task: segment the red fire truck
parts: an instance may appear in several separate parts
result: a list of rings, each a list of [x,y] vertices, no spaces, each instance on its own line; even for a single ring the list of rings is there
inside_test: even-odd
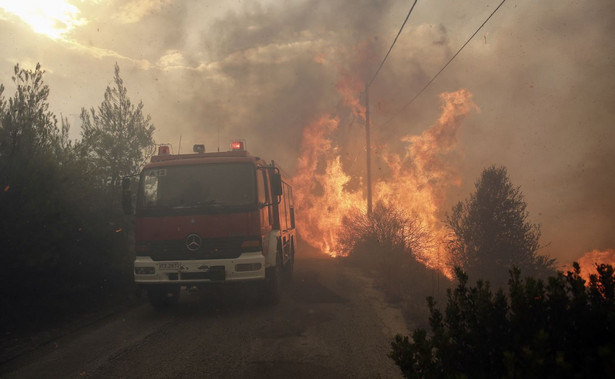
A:
[[[246,282],[257,286],[267,302],[277,302],[283,278],[292,277],[296,244],[295,223],[292,188],[282,177],[281,170],[272,160],[270,164],[244,150],[244,141],[235,141],[228,152],[204,153],[204,145],[195,145],[192,154],[170,154],[169,146],[160,146],[158,154],[142,170],[136,195],[135,226],[135,249],[134,274],[135,282],[146,289],[151,305],[161,307],[178,302],[181,286],[197,287],[214,283],[233,283]],[[124,181],[123,204],[126,212],[133,210],[128,180]]]

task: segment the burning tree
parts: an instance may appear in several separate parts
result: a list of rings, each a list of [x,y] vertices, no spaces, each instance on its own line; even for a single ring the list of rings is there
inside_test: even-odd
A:
[[[447,216],[447,223],[454,235],[449,243],[452,263],[467,272],[470,277],[486,279],[495,285],[502,286],[507,272],[513,265],[530,275],[545,276],[553,271],[555,260],[537,254],[540,244],[540,227],[528,221],[527,205],[519,188],[513,186],[504,167],[497,168],[493,166],[484,170],[475,185],[476,191],[464,202],[460,202],[452,208],[452,214]]]

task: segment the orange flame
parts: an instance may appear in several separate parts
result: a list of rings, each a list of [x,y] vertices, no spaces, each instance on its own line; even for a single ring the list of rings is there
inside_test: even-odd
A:
[[[403,137],[402,141],[408,143],[402,154],[391,152],[385,144],[378,149],[382,151],[377,159],[384,160],[390,174],[385,177],[376,178],[374,186],[374,200],[394,205],[419,220],[422,227],[429,232],[435,242],[443,242],[449,232],[441,221],[442,215],[441,208],[449,185],[460,184],[460,179],[451,165],[446,161],[446,155],[457,147],[456,132],[467,115],[478,108],[471,100],[472,95],[465,90],[441,94],[442,114],[437,121],[420,135]],[[297,223],[299,233],[310,244],[333,257],[339,254],[337,237],[342,227],[343,216],[356,209],[366,212],[365,197],[362,189],[351,189],[348,185],[351,179],[342,166],[339,147],[332,142],[331,135],[339,126],[340,120],[336,117],[322,117],[304,128],[297,174],[293,179],[299,217]],[[344,105],[350,108],[355,116],[364,118],[365,110],[356,96],[362,89],[356,82],[344,80],[336,85],[344,100]],[[448,275],[444,257],[440,257],[442,248],[441,243],[434,243],[420,259],[428,266],[438,268]]]
[[[292,180],[296,189],[294,194],[296,206],[301,217],[297,219],[297,227],[302,237],[313,246],[332,256],[336,256],[335,247],[337,243],[336,237],[341,226],[343,216],[349,211],[364,202],[361,194],[344,190],[350,178],[342,169],[340,157],[328,136],[333,131],[338,127],[339,119],[335,118],[324,117],[309,125],[304,129],[298,168],[298,173]]]
[[[383,157],[391,172],[388,177],[380,179],[375,188],[375,197],[387,203],[403,208],[406,213],[420,220],[421,225],[431,236],[434,243],[418,258],[431,268],[438,268],[446,274],[450,274],[445,267],[446,258],[443,249],[443,243],[450,232],[442,222],[442,208],[448,189],[451,185],[461,185],[461,179],[456,172],[454,167],[446,158],[447,154],[454,150],[457,145],[456,133],[467,115],[474,110],[478,111],[478,107],[471,100],[472,96],[469,91],[463,89],[453,92],[440,94],[440,98],[443,103],[441,117],[419,136],[405,136],[401,140],[408,143],[403,154],[384,152]]]
[[[596,264],[609,264],[615,267],[615,249],[607,249],[605,250],[595,250],[587,252],[581,257],[575,261],[579,263],[581,270],[580,276],[588,282],[589,282],[589,276],[593,274],[597,274]],[[572,270],[572,265],[566,265],[562,268],[564,272]]]

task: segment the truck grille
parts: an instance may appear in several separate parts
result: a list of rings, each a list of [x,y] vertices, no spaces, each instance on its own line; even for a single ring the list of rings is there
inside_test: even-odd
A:
[[[138,252],[137,255],[147,256],[151,257],[154,261],[181,260],[206,259],[231,259],[239,257],[242,252],[242,243],[245,239],[231,238],[225,238],[223,239],[203,239],[201,248],[196,251],[190,251],[186,246],[184,240],[157,242],[150,242],[143,245],[148,248],[143,251]]]

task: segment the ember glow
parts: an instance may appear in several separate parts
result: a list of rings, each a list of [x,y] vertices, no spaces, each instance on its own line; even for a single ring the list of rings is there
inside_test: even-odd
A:
[[[609,264],[615,267],[615,249],[607,249],[605,250],[593,250],[585,253],[583,256],[576,260],[579,263],[581,270],[580,276],[588,282],[591,274],[597,274],[596,264]],[[564,271],[572,270],[572,265],[563,267]]]
[[[460,178],[447,156],[457,147],[456,133],[466,116],[478,108],[471,100],[472,95],[464,89],[458,91],[440,94],[442,113],[436,122],[419,135],[406,135],[400,140],[406,144],[402,152],[394,152],[388,145],[381,145],[372,157],[385,163],[385,172],[374,178],[374,203],[379,201],[396,206],[410,216],[419,220],[421,225],[431,236],[433,242],[423,256],[416,257],[430,267],[437,268],[448,274],[445,263],[446,259],[442,244],[448,232],[442,221],[443,217],[442,205],[449,187],[460,183]],[[312,245],[333,256],[339,255],[337,236],[341,230],[343,217],[353,210],[366,211],[365,181],[360,178],[360,186],[350,187],[351,176],[343,170],[340,147],[331,140],[331,135],[338,127],[341,121],[336,117],[322,117],[304,128],[297,175],[293,178],[299,210],[298,229],[303,238]],[[355,92],[353,101],[349,94],[358,86],[337,85],[347,107],[364,121],[364,108],[360,106]]]

